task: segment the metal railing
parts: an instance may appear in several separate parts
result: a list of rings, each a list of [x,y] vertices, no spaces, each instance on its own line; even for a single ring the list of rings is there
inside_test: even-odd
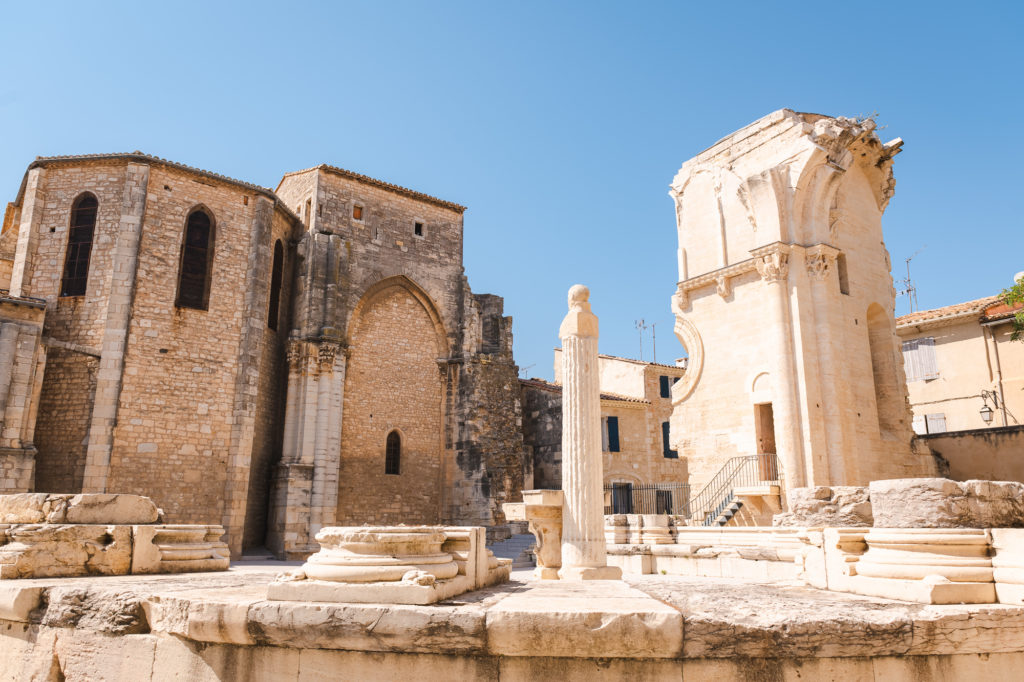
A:
[[[760,454],[730,458],[714,477],[691,500],[690,507],[692,523],[705,526],[713,525],[735,499],[734,488],[779,485],[781,478],[781,466],[776,454]]]
[[[690,485],[685,483],[645,484],[615,483],[604,487],[606,504],[604,510],[606,514],[667,514],[689,516]]]

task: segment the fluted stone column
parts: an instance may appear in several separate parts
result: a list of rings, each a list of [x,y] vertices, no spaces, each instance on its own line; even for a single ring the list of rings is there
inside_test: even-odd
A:
[[[589,291],[585,286],[575,285],[569,289],[568,301],[569,311],[560,328],[563,388],[562,407],[562,487],[564,498],[562,525],[562,565],[558,577],[568,580],[620,579],[621,568],[607,566],[604,531],[603,468],[601,443],[600,402],[598,355],[598,318],[590,311]]]

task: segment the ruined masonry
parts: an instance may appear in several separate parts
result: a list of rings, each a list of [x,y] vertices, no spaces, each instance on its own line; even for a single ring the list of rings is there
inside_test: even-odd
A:
[[[318,550],[314,537],[322,527],[359,524],[502,524],[501,504],[523,487],[519,386],[512,354],[511,319],[503,316],[501,297],[472,293],[462,268],[463,206],[328,165],[286,174],[275,191],[134,151],[124,154],[39,158],[30,164],[16,198],[5,210],[0,253],[0,493],[136,493],[158,499],[170,524],[221,522],[233,555],[264,545],[281,557],[302,558]]]

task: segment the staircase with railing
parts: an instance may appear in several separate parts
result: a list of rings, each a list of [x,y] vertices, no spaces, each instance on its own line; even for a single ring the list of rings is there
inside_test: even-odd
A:
[[[747,500],[753,497],[778,497],[780,491],[781,467],[776,454],[760,454],[730,458],[714,477],[690,500],[690,524],[705,526],[725,526],[743,506]]]

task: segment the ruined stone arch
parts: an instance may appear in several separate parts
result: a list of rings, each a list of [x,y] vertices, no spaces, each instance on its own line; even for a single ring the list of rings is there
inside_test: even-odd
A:
[[[337,522],[341,525],[416,523],[436,524],[444,520],[446,476],[450,466],[444,438],[447,419],[448,374],[439,370],[439,360],[448,357],[448,338],[436,305],[423,289],[410,279],[400,275],[379,280],[366,288],[353,310],[346,330],[347,354],[343,396],[339,461]],[[398,434],[400,445],[400,464],[397,472],[387,472],[387,442],[390,434]]]
[[[432,322],[437,335],[438,345],[444,356],[448,355],[449,345],[448,336],[436,304],[426,291],[406,275],[396,275],[379,280],[367,287],[353,310],[349,320],[346,336],[348,343],[352,344],[354,333],[360,321],[370,307],[382,296],[386,295],[389,289],[397,287],[406,291],[421,304]]]

